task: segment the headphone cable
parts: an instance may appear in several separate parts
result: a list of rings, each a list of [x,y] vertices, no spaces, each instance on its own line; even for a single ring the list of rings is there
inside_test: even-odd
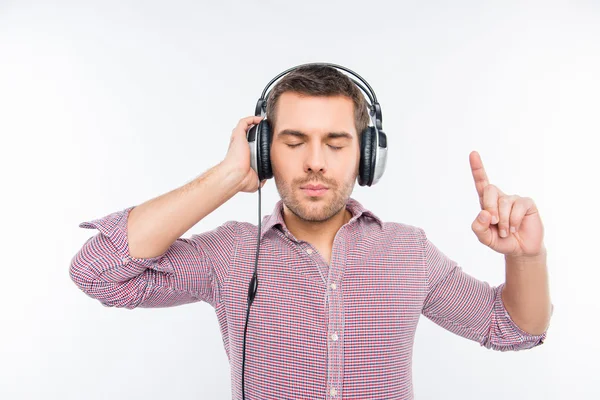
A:
[[[248,295],[246,319],[244,330],[243,345],[242,374],[242,399],[245,400],[245,359],[246,337],[250,307],[253,302],[258,287],[257,268],[258,258],[259,254],[261,230],[261,183],[259,177],[258,186],[258,230],[257,247],[255,261],[254,271],[248,290]]]

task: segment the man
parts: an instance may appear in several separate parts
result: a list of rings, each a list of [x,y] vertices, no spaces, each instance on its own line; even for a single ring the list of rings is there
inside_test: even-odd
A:
[[[482,210],[471,226],[481,242],[506,256],[506,282],[494,288],[470,276],[431,243],[421,228],[394,222],[384,222],[350,196],[358,173],[361,133],[368,124],[365,99],[348,77],[333,68],[307,65],[286,75],[269,94],[267,113],[272,129],[271,161],[275,183],[281,198],[270,215],[262,219],[258,274],[260,283],[249,317],[246,347],[246,394],[248,399],[413,399],[411,361],[414,336],[420,313],[451,332],[498,351],[528,349],[543,343],[552,311],[549,295],[541,219],[532,199],[506,195],[489,183],[477,152],[470,153],[470,162]],[[110,307],[167,307],[204,300],[215,308],[232,370],[232,392],[234,399],[241,399],[242,345],[248,289],[253,270],[258,227],[247,222],[228,221],[213,230],[185,238],[179,236],[239,192],[255,192],[260,184],[251,164],[246,132],[262,118],[246,117],[234,129],[225,159],[189,184],[146,202],[80,225],[99,230],[73,258],[69,275],[84,292]]]

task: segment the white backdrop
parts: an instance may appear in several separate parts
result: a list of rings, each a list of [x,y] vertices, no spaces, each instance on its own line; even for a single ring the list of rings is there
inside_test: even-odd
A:
[[[380,100],[390,147],[386,173],[378,184],[370,188],[356,185],[353,196],[383,219],[422,227],[434,243],[472,275],[495,286],[504,281],[504,257],[478,242],[470,227],[480,208],[467,157],[473,149],[480,153],[491,181],[505,192],[534,198],[544,223],[554,313],[545,344],[532,350],[504,353],[491,351],[442,329],[422,316],[417,331],[413,362],[416,399],[598,399],[599,307],[594,290],[600,279],[598,249],[598,135],[600,131],[600,5],[597,1],[479,2],[313,1],[239,1],[116,2],[0,1],[0,114],[2,190],[0,390],[1,399],[231,399],[230,372],[214,309],[204,302],[172,308],[128,310],[104,307],[81,292],[69,278],[70,260],[95,230],[79,229],[78,224],[148,200],[182,185],[224,159],[232,130],[240,118],[253,114],[256,101],[268,80],[285,69],[306,62],[323,61],[346,65],[368,80]],[[183,235],[210,230],[229,219],[257,223],[257,194],[240,193]],[[279,197],[272,180],[263,188],[262,215],[269,214]]]

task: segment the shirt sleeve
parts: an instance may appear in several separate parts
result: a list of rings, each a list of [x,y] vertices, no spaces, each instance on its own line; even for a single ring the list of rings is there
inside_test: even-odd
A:
[[[136,308],[169,307],[200,301],[204,301],[215,307],[219,303],[222,284],[225,280],[234,249],[237,226],[236,221],[229,221],[210,231],[193,235],[189,238],[179,238],[161,255],[151,258],[134,258],[129,253],[127,234],[127,224],[129,213],[136,206],[132,206],[99,219],[81,223],[78,227],[99,230],[97,234],[89,238],[71,260],[69,274],[74,283],[85,293],[108,307]]]
[[[421,237],[426,263],[428,282],[428,291],[421,313],[438,325],[462,337],[479,342],[481,346],[498,351],[516,351],[530,348],[543,344],[547,334],[547,330],[539,335],[532,335],[522,330],[514,323],[504,305],[501,295],[505,282],[493,288],[486,282],[477,279],[464,272],[456,262],[445,255],[432,243],[428,239],[424,231],[419,227],[419,233]]]

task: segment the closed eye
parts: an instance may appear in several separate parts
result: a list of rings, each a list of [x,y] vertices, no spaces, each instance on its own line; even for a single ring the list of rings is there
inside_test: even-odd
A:
[[[287,144],[286,144],[288,147],[293,148],[300,146],[303,143],[301,143],[293,145]],[[339,147],[328,145],[328,146],[334,150],[340,150],[344,147]]]

